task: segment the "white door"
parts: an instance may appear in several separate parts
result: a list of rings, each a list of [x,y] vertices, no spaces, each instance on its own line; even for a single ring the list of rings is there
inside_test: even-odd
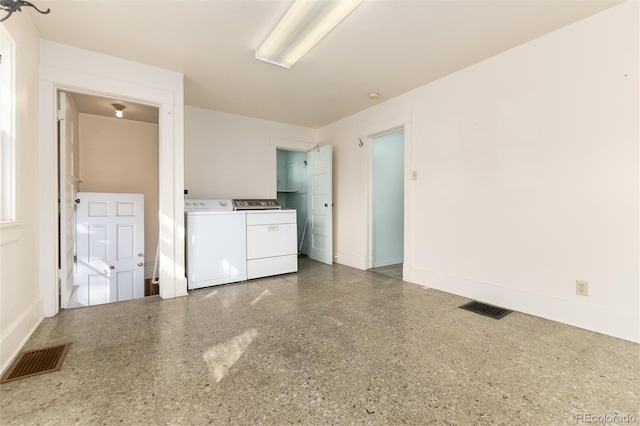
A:
[[[317,152],[312,150],[308,155],[309,170],[308,189],[308,228],[309,232],[308,253],[309,258],[331,265],[333,260],[332,247],[332,209],[333,205],[332,194],[332,146],[328,145],[319,148]]]
[[[77,270],[78,294],[77,301],[80,306],[89,306],[144,297],[144,194],[128,194],[80,192],[77,194],[79,201],[77,208]]]
[[[75,221],[74,198],[75,194],[74,159],[74,125],[69,112],[69,100],[64,92],[58,92],[58,142],[59,164],[58,184],[59,204],[59,272],[58,276],[60,300],[60,308],[67,308],[73,292],[75,272],[74,263]]]

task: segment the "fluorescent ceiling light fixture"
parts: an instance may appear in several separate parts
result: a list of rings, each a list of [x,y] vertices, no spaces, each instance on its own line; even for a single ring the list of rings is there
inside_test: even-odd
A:
[[[293,65],[308,52],[364,0],[296,0],[287,13],[257,51],[254,53],[257,59],[287,68]]]

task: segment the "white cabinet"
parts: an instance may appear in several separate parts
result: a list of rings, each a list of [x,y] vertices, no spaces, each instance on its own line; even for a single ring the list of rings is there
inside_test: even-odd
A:
[[[247,242],[247,279],[257,278],[293,272],[297,272],[297,233],[296,214],[295,210],[280,210],[276,211],[250,211],[246,212],[247,220],[247,228],[246,232]]]

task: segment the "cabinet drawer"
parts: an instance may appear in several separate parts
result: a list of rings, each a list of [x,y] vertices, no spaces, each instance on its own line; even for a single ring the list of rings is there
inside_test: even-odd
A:
[[[297,224],[270,224],[268,225],[259,225],[247,226],[247,259],[253,259],[279,256],[297,254]]]
[[[247,261],[247,279],[261,278],[262,277],[288,273],[297,272],[298,268],[298,262],[297,255],[291,255],[287,256],[283,256],[251,260]]]
[[[286,211],[280,211],[272,212],[268,211],[248,212],[246,216],[247,225],[269,225],[273,224],[296,223],[296,210],[288,210]]]

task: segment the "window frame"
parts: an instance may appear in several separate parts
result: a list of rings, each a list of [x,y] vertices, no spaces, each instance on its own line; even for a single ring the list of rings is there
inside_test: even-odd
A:
[[[15,165],[16,161],[15,132],[15,120],[16,116],[15,105],[15,44],[5,28],[0,25],[0,145],[0,223],[7,222],[12,222],[16,221],[15,208],[16,188]]]

